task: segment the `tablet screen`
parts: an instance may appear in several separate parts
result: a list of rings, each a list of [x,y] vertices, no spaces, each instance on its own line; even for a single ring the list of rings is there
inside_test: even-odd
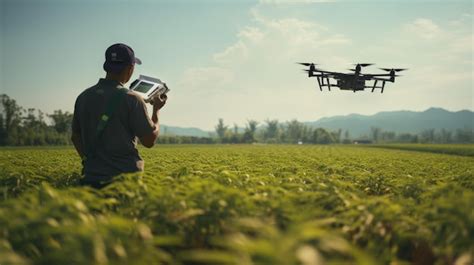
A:
[[[154,85],[154,84],[144,82],[140,82],[134,89],[135,91],[143,93],[147,93]]]

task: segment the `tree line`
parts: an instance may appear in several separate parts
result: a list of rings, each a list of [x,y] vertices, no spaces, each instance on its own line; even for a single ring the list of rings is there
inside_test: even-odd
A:
[[[16,101],[3,93],[0,97],[0,146],[23,146],[46,145],[71,145],[70,137],[71,133],[72,114],[61,110],[56,110],[51,114],[46,114],[39,110],[32,108],[24,108],[18,105]],[[50,123],[46,123],[46,118],[49,119]]]
[[[225,124],[223,119],[219,119],[215,127],[215,131],[207,137],[181,136],[169,134],[161,134],[157,141],[158,144],[213,144],[222,143],[227,144],[256,143],[279,144],[326,144],[377,143],[474,143],[474,133],[471,128],[452,130],[440,129],[442,130],[429,129],[417,134],[407,133],[398,133],[391,131],[386,131],[380,128],[372,127],[368,135],[353,137],[348,130],[330,130],[322,128],[315,128],[304,123],[294,120],[286,122],[281,122],[275,119],[268,119],[262,122],[254,120],[248,120],[243,129],[236,124],[230,126]],[[24,108],[18,105],[16,101],[3,93],[0,97],[0,146],[64,145],[72,144],[70,140],[71,133],[72,113],[56,110],[51,114],[46,114],[39,110],[31,108]]]
[[[296,120],[282,123],[275,119],[267,119],[261,124],[255,120],[248,120],[243,130],[241,130],[236,123],[231,129],[229,126],[225,125],[223,119],[219,119],[215,129],[217,139],[216,140],[221,143],[266,143],[273,144],[278,143],[295,144],[300,143],[323,144],[340,143],[342,140],[342,131],[340,130],[330,131],[323,128],[314,128]]]
[[[403,133],[397,133],[390,131],[385,131],[380,128],[372,127],[370,131],[370,135],[364,137],[368,138],[375,143],[437,143],[441,144],[456,143],[474,143],[474,132],[472,128],[459,128],[455,130],[442,129],[438,130],[432,129],[426,129],[417,134]]]
[[[277,120],[266,120],[259,126],[259,122],[252,120],[248,121],[242,133],[235,123],[233,129],[224,124],[223,119],[219,119],[215,128],[215,132],[218,142],[223,143],[256,143],[316,144],[332,144],[336,143],[341,144],[364,143],[465,143],[474,143],[474,133],[472,128],[465,128],[453,130],[442,129],[440,130],[430,129],[424,130],[418,134],[412,133],[398,133],[391,131],[386,131],[377,127],[372,127],[369,134],[360,136],[352,137],[349,130],[338,129],[333,131],[323,128],[315,128],[304,123],[294,120],[285,123],[281,123]]]

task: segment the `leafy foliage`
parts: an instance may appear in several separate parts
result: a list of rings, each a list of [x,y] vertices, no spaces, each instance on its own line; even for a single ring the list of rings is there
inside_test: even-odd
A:
[[[140,150],[147,164],[145,173],[118,176],[114,183],[101,190],[78,186],[80,162],[71,148],[0,149],[0,263],[29,264],[358,264],[451,264],[471,261],[474,248],[474,177],[473,157],[359,147],[325,146],[271,146],[265,145],[237,146],[162,146],[148,150]]]

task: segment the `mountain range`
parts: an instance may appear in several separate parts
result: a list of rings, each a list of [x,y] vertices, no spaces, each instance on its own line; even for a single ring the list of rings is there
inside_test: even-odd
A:
[[[373,115],[368,115],[352,114],[339,116],[325,117],[315,121],[304,122],[306,125],[317,128],[323,128],[331,130],[348,130],[351,136],[355,137],[369,134],[372,127],[376,127],[386,131],[392,131],[398,133],[419,133],[427,129],[434,129],[439,130],[443,129],[452,130],[463,128],[474,130],[474,112],[469,110],[463,110],[454,112],[439,108],[430,108],[422,112],[412,111],[392,111],[380,112]],[[215,132],[206,131],[198,128],[187,128],[162,125],[162,132],[166,135],[174,135],[208,137]]]
[[[190,127],[180,127],[174,126],[160,125],[160,134],[165,135],[171,135],[186,136],[205,137],[209,137],[212,132],[203,130],[198,128]]]

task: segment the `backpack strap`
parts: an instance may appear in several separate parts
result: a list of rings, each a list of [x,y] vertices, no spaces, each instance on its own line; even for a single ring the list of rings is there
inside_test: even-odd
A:
[[[84,162],[88,157],[94,156],[97,149],[97,146],[109,121],[113,116],[122,100],[124,99],[129,89],[123,88],[118,88],[111,97],[106,105],[105,112],[100,116],[98,124],[96,129],[96,133],[94,139],[86,152],[86,156],[83,159]]]

